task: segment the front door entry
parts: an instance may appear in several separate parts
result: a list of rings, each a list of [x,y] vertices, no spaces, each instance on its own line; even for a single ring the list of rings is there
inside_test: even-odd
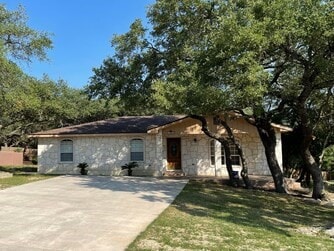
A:
[[[167,169],[170,170],[180,170],[181,168],[181,139],[179,138],[167,138]]]

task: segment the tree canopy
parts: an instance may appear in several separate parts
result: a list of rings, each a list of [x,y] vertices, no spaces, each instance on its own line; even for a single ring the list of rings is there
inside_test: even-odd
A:
[[[198,112],[202,109],[202,113],[212,112],[235,107],[253,107],[255,112],[274,110],[281,105],[295,102],[304,85],[302,81],[305,66],[311,75],[314,69],[318,72],[314,85],[316,89],[328,88],[332,84],[333,16],[333,1],[289,1],[285,0],[275,1],[182,1],[176,0],[166,1],[160,0],[150,7],[148,15],[152,29],[144,28],[139,19],[133,23],[127,33],[113,38],[112,44],[115,49],[115,55],[105,60],[101,68],[95,68],[91,83],[87,88],[90,95],[105,97],[119,97],[127,103],[134,99],[136,103],[146,104],[153,99],[157,108],[169,112]],[[140,94],[141,98],[136,97]]]
[[[52,80],[46,76],[40,80],[29,76],[22,71],[16,62],[31,62],[34,57],[42,61],[47,59],[46,51],[52,47],[52,42],[48,33],[36,31],[27,25],[27,18],[22,7],[14,11],[8,11],[2,3],[0,6],[0,147],[4,145],[23,146],[32,141],[27,138],[28,134],[36,131],[59,127],[102,119],[113,116],[119,112],[113,101],[99,100],[89,100],[87,95],[83,91],[71,88],[62,80],[56,81]]]
[[[35,30],[31,28],[27,25],[27,17],[24,10],[21,5],[18,10],[12,11],[7,10],[4,4],[0,4],[0,47],[2,52],[14,59],[29,61],[31,61],[32,57],[36,57],[41,60],[46,60],[46,49],[52,48],[52,42],[50,38],[48,33],[44,32],[40,32]]]

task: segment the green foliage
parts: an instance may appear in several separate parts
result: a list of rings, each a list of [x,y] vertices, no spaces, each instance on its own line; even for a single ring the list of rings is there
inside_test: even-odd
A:
[[[280,102],[291,107],[303,88],[305,73],[305,68],[309,69],[308,73],[317,72],[314,85],[320,90],[327,87],[333,67],[332,59],[334,34],[333,28],[334,18],[332,10],[334,4],[330,1],[293,1],[287,0],[273,1],[202,1],[160,0],[151,6],[147,14],[152,28],[146,29],[137,19],[126,34],[113,37],[113,44],[115,51],[114,56],[105,60],[102,66],[94,71],[91,83],[85,89],[92,97],[119,98],[119,102],[129,113],[158,113],[163,112],[208,114],[231,108],[241,109],[247,107],[252,108],[255,116],[265,116],[282,121]]]
[[[79,90],[68,87],[66,83],[62,80],[55,82],[47,77],[39,80],[23,75],[19,78],[16,85],[8,86],[1,102],[3,105],[0,109],[0,123],[2,127],[0,133],[1,143],[11,145],[23,145],[31,141],[26,135],[37,131],[60,127],[103,119],[115,116],[119,109],[114,105],[113,101],[97,100],[89,100],[86,94]]]
[[[39,32],[32,29],[27,26],[27,17],[22,6],[20,6],[18,10],[14,11],[8,11],[3,4],[0,4],[0,46],[7,55],[15,59],[30,61],[32,57],[36,57],[41,60],[46,59],[46,54],[45,50],[52,48],[52,42],[49,37],[49,34],[43,32]]]
[[[31,61],[32,57],[36,57],[41,60],[46,60],[46,54],[45,50],[52,48],[52,42],[49,37],[49,34],[43,32],[39,32],[34,30],[27,26],[27,17],[25,14],[24,8],[21,5],[18,10],[13,11],[9,11],[6,9],[4,4],[0,4],[0,46],[7,55],[14,59],[22,60],[27,61]]]
[[[332,145],[328,147],[324,150],[323,162],[322,165],[322,169],[328,171],[334,171],[334,145]]]
[[[137,162],[130,162],[122,166],[121,167],[122,170],[127,170],[128,174],[128,176],[132,176],[132,171],[133,171],[132,169],[137,167],[139,166]]]
[[[15,11],[8,11],[3,4],[0,4],[0,113],[0,146],[5,144],[13,146],[22,146],[28,144],[35,144],[32,140],[27,138],[27,134],[42,130],[104,119],[111,117],[121,112],[117,104],[117,98],[111,100],[107,100],[102,98],[98,100],[89,100],[86,94],[81,90],[70,88],[63,79],[56,82],[45,76],[41,79],[36,79],[28,76],[13,62],[19,60],[30,61],[35,57],[41,60],[46,59],[46,50],[53,46],[48,33],[36,31],[27,26],[27,18],[22,7]]]
[[[80,163],[76,166],[81,169],[80,170],[81,175],[86,175],[88,174],[88,170],[85,168],[88,168],[88,164],[85,162],[81,162],[83,163]]]

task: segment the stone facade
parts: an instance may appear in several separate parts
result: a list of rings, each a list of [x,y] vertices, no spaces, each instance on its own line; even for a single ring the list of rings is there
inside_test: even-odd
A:
[[[79,174],[79,170],[76,166],[82,162],[86,162],[89,166],[89,174],[94,175],[124,175],[127,173],[121,170],[121,166],[130,162],[130,141],[133,139],[142,139],[144,142],[144,161],[138,162],[140,167],[133,169],[133,175],[137,175],[162,176],[167,170],[167,138],[181,138],[181,161],[182,171],[189,176],[227,176],[226,166],[221,164],[221,147],[219,142],[215,141],[214,164],[211,163],[211,157],[210,138],[203,134],[197,121],[187,118],[181,122],[169,125],[165,127],[155,129],[142,134],[133,135],[125,134],[87,136],[81,135],[66,138],[58,137],[51,137],[39,138],[38,146],[39,172],[44,173],[71,174]],[[248,164],[249,174],[260,175],[270,175],[270,171],[267,164],[263,146],[255,128],[244,121],[240,120],[238,121],[230,121],[230,125],[234,130],[235,136],[242,147]],[[65,139],[69,139],[73,141],[73,162],[63,163],[60,160],[60,142]],[[280,165],[282,162],[281,139],[279,131],[277,134],[277,143],[276,152]],[[225,134],[225,130],[210,123],[210,129],[221,134]],[[241,166],[233,166],[234,170],[241,171]]]
[[[77,168],[78,163],[86,162],[89,166],[89,174],[94,175],[122,175],[127,172],[121,170],[121,166],[130,162],[130,141],[133,139],[143,139],[144,143],[144,161],[139,163],[140,174],[145,175],[161,175],[162,172],[157,169],[156,139],[155,135],[134,135],[130,136],[126,135],[114,135],[116,136],[105,137],[101,136],[91,137],[47,138],[39,138],[38,148],[39,172],[44,173],[69,174],[79,174],[79,168]],[[60,142],[65,139],[69,139],[73,141],[73,162],[60,162]],[[138,171],[134,168],[134,175]]]

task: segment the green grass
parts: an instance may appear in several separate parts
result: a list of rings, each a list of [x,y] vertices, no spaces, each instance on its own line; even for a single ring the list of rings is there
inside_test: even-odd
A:
[[[323,231],[334,223],[334,209],[308,202],[300,198],[256,190],[237,189],[213,183],[207,183],[199,181],[191,181],[180,194],[171,206],[164,211],[128,248],[128,250],[318,250],[334,250],[334,241]]]
[[[0,190],[15,186],[16,186],[32,182],[47,179],[52,177],[56,177],[53,175],[40,175],[36,174],[28,175],[19,174],[17,175],[13,175],[12,177],[4,178],[0,178]]]

